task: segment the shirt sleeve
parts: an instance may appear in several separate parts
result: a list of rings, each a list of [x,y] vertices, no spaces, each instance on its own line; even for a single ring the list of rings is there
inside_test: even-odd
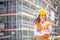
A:
[[[34,29],[34,33],[36,36],[37,32],[37,28],[35,24]]]
[[[34,35],[43,35],[43,32],[42,34],[43,31],[37,31],[37,28],[35,24],[34,29]]]
[[[52,26],[50,24],[49,29],[49,33],[52,33]]]

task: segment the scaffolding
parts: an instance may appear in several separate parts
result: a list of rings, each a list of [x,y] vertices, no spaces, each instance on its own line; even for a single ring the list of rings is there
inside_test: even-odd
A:
[[[0,7],[0,40],[34,40],[35,37],[34,37],[34,29],[33,28],[34,28],[34,22],[37,16],[38,11],[42,8],[44,8],[44,9],[46,8],[48,12],[49,12],[47,16],[47,19],[49,19],[50,21],[54,23],[55,22],[54,16],[55,16],[55,14],[57,14],[57,12],[56,9],[53,6],[51,6],[52,4],[54,4],[51,0],[50,1],[44,1],[44,0],[5,0],[5,1],[4,0],[3,1],[2,0],[0,1],[0,6],[2,6]],[[46,2],[49,2],[49,3],[46,3]],[[55,29],[52,30],[55,31]],[[53,16],[52,16],[53,13]],[[51,3],[50,2],[51,1]],[[57,6],[57,5],[55,4]],[[52,13],[50,14],[50,13]],[[50,3],[50,4],[49,4]],[[51,4],[51,5],[50,4]],[[47,9],[48,8],[48,9]]]

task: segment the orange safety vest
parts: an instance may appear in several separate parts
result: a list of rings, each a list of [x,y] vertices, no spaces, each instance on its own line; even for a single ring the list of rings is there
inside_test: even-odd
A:
[[[48,30],[49,25],[50,24],[46,23],[43,29],[41,23],[36,23],[37,30],[40,30],[38,31],[43,30]]]
[[[47,22],[44,27],[44,29],[41,24],[42,23],[36,23],[37,30],[41,31],[42,30],[48,30],[49,26],[49,24]],[[41,36],[36,36],[37,38],[41,38],[43,36],[50,36],[50,34],[45,34]]]

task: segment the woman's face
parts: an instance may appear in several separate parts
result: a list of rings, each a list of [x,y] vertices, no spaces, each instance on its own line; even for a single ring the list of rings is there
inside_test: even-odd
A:
[[[40,18],[43,23],[46,19],[46,15],[40,15]]]

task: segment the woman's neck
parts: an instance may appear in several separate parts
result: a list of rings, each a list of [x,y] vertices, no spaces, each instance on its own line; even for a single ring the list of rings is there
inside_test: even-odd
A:
[[[46,21],[39,21],[43,23]]]

